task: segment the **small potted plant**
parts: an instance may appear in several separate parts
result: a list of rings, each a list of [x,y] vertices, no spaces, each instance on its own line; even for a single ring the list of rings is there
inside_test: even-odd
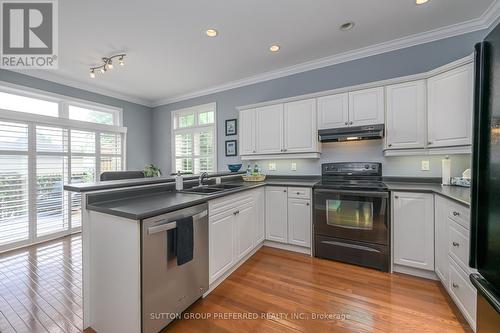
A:
[[[148,164],[150,165],[146,165],[143,171],[145,177],[157,177],[161,176],[161,171],[158,167],[153,164]]]

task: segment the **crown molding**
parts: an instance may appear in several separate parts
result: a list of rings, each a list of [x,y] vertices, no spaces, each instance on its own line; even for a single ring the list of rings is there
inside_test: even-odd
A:
[[[97,94],[107,97],[115,98],[121,100],[132,103],[142,105],[148,107],[153,107],[153,103],[149,100],[143,99],[138,97],[132,96],[114,91],[109,89],[97,87],[97,86],[77,80],[69,79],[51,72],[49,70],[43,71],[23,71],[7,69],[3,69],[10,71],[20,74],[52,82],[63,85]]]
[[[158,107],[164,105],[220,92],[254,84],[317,69],[363,58],[389,52],[439,40],[489,28],[500,16],[500,0],[495,0],[490,6],[479,18],[455,24],[429,31],[408,36],[358,49],[314,60],[249,77],[189,93],[163,99],[153,102],[153,107]]]

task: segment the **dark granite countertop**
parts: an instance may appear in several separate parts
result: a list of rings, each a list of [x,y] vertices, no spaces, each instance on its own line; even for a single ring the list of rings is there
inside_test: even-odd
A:
[[[302,179],[298,178],[273,178],[260,182],[245,182],[239,181],[233,182],[227,182],[227,184],[233,184],[237,183],[243,185],[241,187],[212,194],[195,194],[182,192],[178,192],[172,189],[167,189],[149,194],[125,196],[120,194],[119,190],[113,193],[103,195],[109,199],[103,201],[89,202],[86,208],[90,210],[113,215],[135,220],[141,220],[199,204],[220,197],[263,186],[280,186],[303,187],[311,187],[319,180],[311,178]]]
[[[437,194],[453,200],[463,205],[470,206],[470,188],[461,187],[457,186],[447,186],[435,183],[404,182],[390,181],[383,181],[388,187],[390,191],[400,191],[423,192],[428,192]]]

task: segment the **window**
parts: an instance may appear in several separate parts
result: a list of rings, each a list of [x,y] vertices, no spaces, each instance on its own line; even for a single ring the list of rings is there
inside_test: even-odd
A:
[[[61,98],[59,102],[47,102],[42,99],[11,94],[7,102],[1,98],[4,93],[0,92],[0,252],[16,247],[29,244],[78,231],[81,226],[81,196],[77,193],[72,193],[62,190],[65,183],[94,182],[102,171],[116,171],[124,169],[124,159],[123,146],[127,129],[116,126],[120,120],[120,111],[113,109],[106,111],[104,106],[98,108],[91,104],[87,107],[81,103],[73,107],[68,100]],[[54,109],[44,102],[56,104]]]
[[[197,174],[205,171],[212,172],[217,170],[216,159],[216,103],[203,105],[172,112],[172,170],[175,172],[180,171],[184,173],[192,173]]]

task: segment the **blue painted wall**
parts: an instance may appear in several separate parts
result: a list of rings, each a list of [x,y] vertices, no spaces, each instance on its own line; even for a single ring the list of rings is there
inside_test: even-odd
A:
[[[0,70],[0,81],[2,81],[37,89],[62,95],[108,105],[121,108],[123,109],[123,125],[128,128],[126,153],[127,155],[127,168],[131,170],[136,169],[142,170],[146,164],[152,163],[152,151],[151,138],[152,127],[151,120],[152,112],[151,108],[110,97],[75,88],[36,78],[10,71]]]
[[[218,170],[225,170],[228,163],[236,163],[240,161],[239,157],[224,157],[224,141],[236,138],[224,136],[224,120],[239,117],[235,107],[266,101],[333,89],[425,72],[471,54],[475,43],[483,39],[487,31],[483,30],[373,56],[251,85],[153,108],[153,160],[164,170],[170,170],[170,148],[170,111],[211,102],[217,102]],[[326,161],[351,160],[370,160],[383,162],[388,174],[430,176],[440,175],[438,157],[430,172],[423,173],[419,172],[419,157],[395,158],[387,158],[383,157],[381,140],[369,145],[359,144],[368,149],[363,149],[363,154],[359,155],[359,150],[345,144],[332,144],[324,145],[321,161],[299,161],[297,173],[319,174],[319,164]],[[457,170],[467,167],[469,163],[469,156],[457,156]],[[281,168],[278,173],[290,173],[288,165]],[[402,165],[406,166],[402,172],[398,171]],[[279,165],[287,165],[284,161]]]

